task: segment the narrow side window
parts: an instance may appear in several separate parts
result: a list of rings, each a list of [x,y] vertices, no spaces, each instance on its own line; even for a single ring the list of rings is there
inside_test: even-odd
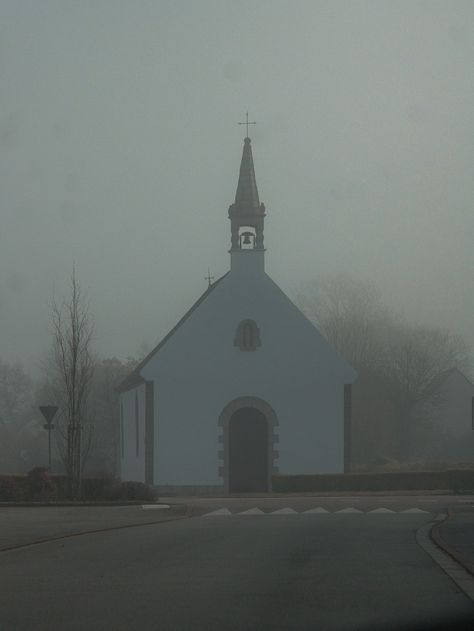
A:
[[[138,395],[136,392],[135,397],[135,423],[136,445],[136,455],[138,458],[139,454],[139,406]]]
[[[124,427],[123,408],[123,404],[121,401],[120,408],[120,439],[121,453],[121,457],[124,458],[124,453],[125,449],[124,442]]]

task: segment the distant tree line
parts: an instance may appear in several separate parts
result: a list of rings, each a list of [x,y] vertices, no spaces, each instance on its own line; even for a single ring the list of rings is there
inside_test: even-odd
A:
[[[378,289],[369,282],[358,280],[346,275],[321,277],[302,286],[297,297],[298,305],[330,343],[358,372],[358,378],[353,388],[353,463],[358,464],[382,463],[388,459],[404,462],[427,456],[430,444],[440,440],[431,422],[433,412],[441,403],[440,377],[448,370],[457,367],[469,378],[471,371],[471,362],[468,348],[462,339],[446,330],[421,324],[414,324],[392,310],[384,303]]]
[[[29,454],[37,455],[35,440],[35,431],[32,414],[35,395],[35,386],[24,370],[21,364],[4,362],[0,358],[0,472],[11,473],[26,471],[25,464]]]
[[[39,405],[61,403],[55,395],[57,389],[53,387],[51,374],[36,381],[29,377],[21,364],[0,361],[0,473],[16,474],[25,473],[35,466],[47,466],[48,461],[47,446],[47,433],[43,428],[44,420],[38,409]],[[118,409],[119,410],[117,386],[133,368],[138,360],[131,358],[123,360],[113,357],[94,359],[94,371],[87,403],[87,411],[85,419],[87,441],[83,450],[83,467],[86,474],[118,476],[119,433]],[[53,441],[53,472],[66,473],[67,463],[65,450],[66,414],[61,407],[54,420],[55,426]]]

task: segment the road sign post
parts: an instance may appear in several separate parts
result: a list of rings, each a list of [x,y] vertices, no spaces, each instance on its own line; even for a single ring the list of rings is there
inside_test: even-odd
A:
[[[46,422],[43,426],[44,429],[48,431],[48,469],[50,473],[52,469],[51,458],[51,432],[55,427],[52,421],[58,410],[58,406],[40,406],[39,408]]]

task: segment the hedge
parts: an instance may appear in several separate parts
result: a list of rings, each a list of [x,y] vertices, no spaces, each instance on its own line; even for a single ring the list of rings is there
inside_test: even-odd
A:
[[[0,475],[0,501],[20,501],[24,499],[28,496],[28,481],[26,476],[14,475]]]
[[[0,475],[0,502],[32,501],[51,502],[67,500],[67,480],[65,476],[59,475],[50,475],[46,469],[38,467],[30,471],[26,476],[14,475]],[[150,487],[140,482],[123,482],[117,479],[109,478],[91,478],[85,477],[82,481],[82,501],[156,501],[156,492]]]
[[[275,474],[272,478],[272,487],[274,492],[334,492],[419,491],[438,490],[450,492],[470,491],[474,490],[474,469],[457,469],[459,470],[374,473],[320,474],[293,475]]]

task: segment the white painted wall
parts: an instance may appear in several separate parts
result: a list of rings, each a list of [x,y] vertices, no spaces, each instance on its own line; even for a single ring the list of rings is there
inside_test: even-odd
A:
[[[123,445],[122,442],[122,429],[121,432],[120,467],[120,476],[122,480],[145,482],[145,386],[144,384],[125,392],[121,393],[120,400],[122,414],[121,423],[123,422]],[[137,453],[137,442],[135,402],[137,396],[138,402],[138,456]]]
[[[257,396],[269,403],[277,413],[280,455],[278,465],[282,473],[327,473],[343,471],[343,384],[353,382],[355,374],[351,367],[335,353],[312,325],[263,271],[263,252],[246,251],[233,256],[232,269],[141,371],[142,377],[155,382],[155,485],[221,485],[223,480],[218,475],[218,419],[222,410],[231,400],[243,396]],[[260,328],[262,346],[255,351],[245,352],[234,346],[235,330],[242,319],[254,319]],[[127,455],[125,472],[132,472],[132,466]]]

